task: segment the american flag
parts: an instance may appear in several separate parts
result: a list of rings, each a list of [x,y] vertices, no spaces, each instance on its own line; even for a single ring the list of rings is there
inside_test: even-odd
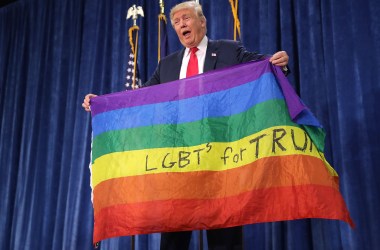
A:
[[[135,63],[135,57],[133,53],[132,49],[131,49],[128,60],[126,72],[126,80],[125,87],[126,85],[126,90],[132,90],[133,81],[134,75],[134,69],[136,69],[135,76],[135,88],[137,88],[141,87],[141,80],[139,76],[139,73],[137,59],[136,62],[136,67],[134,67]]]

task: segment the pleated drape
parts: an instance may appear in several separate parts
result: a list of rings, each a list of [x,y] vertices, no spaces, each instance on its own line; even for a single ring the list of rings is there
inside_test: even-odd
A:
[[[139,69],[143,81],[147,80],[157,66],[157,17],[159,13],[158,1],[146,0],[128,1],[116,0],[19,0],[0,8],[0,245],[0,249],[92,249],[93,217],[89,171],[91,135],[90,115],[80,107],[86,93],[104,94],[123,90],[128,59],[128,31],[131,21],[125,19],[127,9],[134,4],[144,7],[145,17],[137,21],[140,27],[139,56]],[[326,156],[340,176],[340,185],[342,193],[357,227],[353,229],[341,222],[316,219],[248,225],[244,229],[244,243],[247,249],[377,249],[380,245],[380,203],[379,196],[380,156],[379,105],[375,103],[380,96],[380,16],[380,2],[376,0],[358,1],[329,1],[239,0],[239,14],[243,42],[249,50],[269,54],[285,49],[289,54],[292,73],[288,77],[301,97],[325,127],[327,133]],[[228,0],[203,0],[209,39],[233,38],[233,20]],[[159,249],[160,234],[136,236],[135,249]],[[130,249],[132,237],[121,237],[103,241],[99,249]],[[168,22],[169,51],[172,52],[182,47]],[[194,232],[191,249],[197,249],[199,242],[198,232]],[[170,7],[181,1],[167,0],[164,14],[168,15]]]

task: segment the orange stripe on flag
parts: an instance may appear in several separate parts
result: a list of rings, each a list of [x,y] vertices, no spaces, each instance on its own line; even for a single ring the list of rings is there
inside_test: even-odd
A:
[[[111,206],[172,199],[211,199],[228,197],[238,195],[248,191],[276,187],[293,186],[309,184],[314,184],[331,187],[338,190],[337,178],[331,176],[322,160],[315,157],[300,155],[289,155],[291,156],[272,157],[264,158],[247,165],[238,168],[221,171],[205,171],[182,173],[165,173],[144,175],[110,179],[97,185],[94,190],[94,213],[97,214],[102,209]]]

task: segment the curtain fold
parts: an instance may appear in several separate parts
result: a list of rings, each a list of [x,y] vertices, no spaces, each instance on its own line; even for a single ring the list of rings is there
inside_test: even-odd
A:
[[[0,249],[92,249],[93,212],[91,201],[90,175],[91,117],[80,107],[86,93],[104,94],[123,90],[128,59],[128,30],[132,22],[126,19],[126,10],[134,4],[144,7],[145,16],[137,21],[140,27],[138,57],[141,78],[145,82],[157,67],[157,16],[159,12],[159,1],[140,0],[78,1],[19,0],[0,8],[0,212]],[[379,190],[380,184],[377,180],[380,175],[380,133],[378,127],[380,116],[377,100],[380,96],[380,16],[380,2],[376,0],[338,2],[325,0],[310,1],[260,0],[240,0],[238,12],[241,24],[241,39],[249,50],[267,54],[271,54],[279,50],[286,50],[290,57],[291,72],[289,79],[301,97],[324,126],[327,133],[326,157],[339,174],[341,191],[357,227],[353,229],[341,222],[316,219],[248,225],[243,228],[245,249],[376,249],[380,244]],[[209,39],[233,39],[233,21],[229,1],[201,1],[207,20]],[[159,249],[160,234],[135,236],[136,249]],[[132,237],[121,237],[103,241],[99,249],[129,249]],[[179,49],[181,45],[168,21],[169,53]],[[190,249],[198,249],[199,233],[194,232]],[[168,0],[165,4],[165,14],[169,18],[169,8],[180,1]]]

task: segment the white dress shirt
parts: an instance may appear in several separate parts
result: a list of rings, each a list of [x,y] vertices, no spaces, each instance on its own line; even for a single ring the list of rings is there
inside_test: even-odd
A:
[[[207,48],[208,40],[207,36],[204,36],[199,45],[197,46],[198,50],[196,53],[196,54],[198,61],[198,72],[199,74],[203,73],[205,58]],[[190,48],[186,48],[184,54],[182,61],[179,79],[187,78],[186,77],[187,68],[190,58]]]

